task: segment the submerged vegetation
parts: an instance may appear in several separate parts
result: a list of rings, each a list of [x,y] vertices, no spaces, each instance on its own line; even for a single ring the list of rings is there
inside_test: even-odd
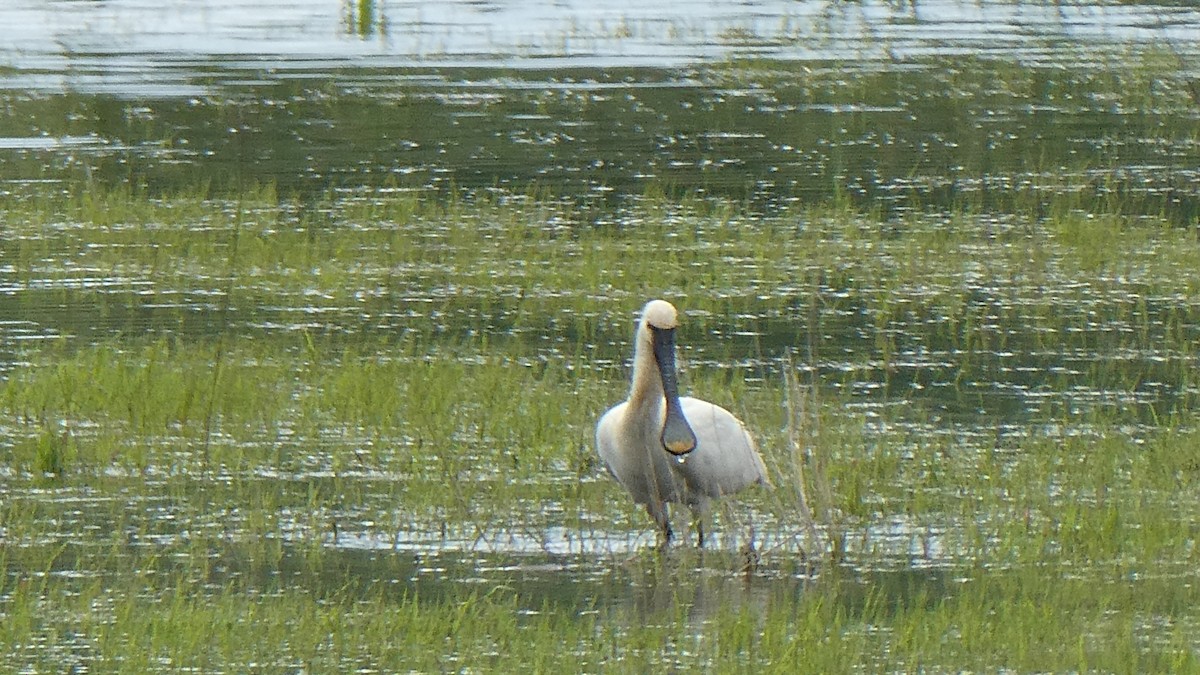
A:
[[[764,219],[723,201],[646,196],[607,224],[579,222],[568,204],[540,197],[441,200],[395,191],[302,207],[266,188],[230,200],[98,190],[34,200],[12,197],[2,205],[6,326],[0,405],[4,412],[0,638],[9,666],[38,669],[85,663],[106,670],[221,668],[430,670],[500,668],[790,668],[798,658],[818,669],[1192,670],[1199,668],[1196,526],[1200,521],[1200,444],[1194,424],[1200,339],[1200,244],[1193,230],[1151,217],[1051,208],[1048,215],[917,214],[885,219],[843,204],[791,209]],[[742,495],[719,509],[715,550],[652,553],[644,517],[600,471],[590,441],[595,416],[622,395],[632,316],[647,296],[671,297],[683,310],[684,386],[736,411],[756,432],[777,489]],[[748,567],[742,553],[752,520],[759,564]],[[800,486],[814,505],[816,531],[805,521]]]

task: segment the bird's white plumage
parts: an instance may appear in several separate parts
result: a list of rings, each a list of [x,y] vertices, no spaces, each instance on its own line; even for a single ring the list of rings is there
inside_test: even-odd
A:
[[[766,468],[751,436],[742,423],[733,415],[722,407],[697,398],[681,397],[682,410],[697,436],[697,447],[675,468],[683,478],[692,497],[699,494],[712,500],[736,492],[752,484],[767,482]]]
[[[598,422],[596,433],[597,450],[610,472],[629,491],[636,503],[642,503],[668,540],[671,534],[667,503],[685,503],[693,510],[700,528],[707,514],[710,501],[735,492],[755,483],[768,483],[766,469],[752,438],[741,422],[724,408],[696,398],[679,397],[680,408],[696,439],[695,448],[677,458],[664,448],[662,437],[668,406],[663,384],[663,373],[655,356],[653,329],[674,329],[678,322],[676,310],[670,303],[654,299],[643,310],[635,338],[633,373],[629,398],[606,412]],[[698,534],[703,543],[703,529]],[[667,375],[673,383],[672,372]]]

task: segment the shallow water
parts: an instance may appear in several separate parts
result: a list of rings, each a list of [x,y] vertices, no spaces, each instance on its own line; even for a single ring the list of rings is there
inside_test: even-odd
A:
[[[842,200],[891,217],[898,227],[948,228],[944,215],[965,208],[991,224],[997,246],[1023,239],[1026,219],[1057,197],[1081,193],[1080,212],[1107,195],[1129,212],[1192,228],[1200,214],[1200,105],[1184,106],[1200,79],[1200,12],[1188,3],[800,2],[581,3],[577,2],[18,2],[0,8],[0,178],[0,192],[14,201],[102,186],[134,185],[152,197],[210,189],[215,210],[255,185],[275,184],[295,223],[311,209],[381,200],[405,192],[552,203],[565,227],[642,227],[630,213],[650,195],[734,201],[745,213],[729,227],[753,227],[793,207]],[[730,531],[716,552],[674,551],[660,568],[645,523],[530,504],[476,523],[447,523],[438,512],[398,515],[389,500],[399,475],[327,470],[328,455],[354,445],[361,430],[332,429],[328,448],[302,448],[314,470],[192,475],[174,466],[146,476],[111,475],[103,487],[59,486],[3,468],[4,508],[41,508],[35,527],[17,532],[0,521],[0,539],[12,550],[63,547],[49,573],[70,581],[101,575],[90,555],[143,561],[146,548],[176,551],[185,570],[188,541],[223,542],[205,584],[267,592],[292,578],[315,587],[351,572],[365,583],[450,597],[474,587],[514,586],[529,612],[553,603],[575,607],[693,608],[701,621],[718,607],[799,597],[822,578],[847,587],[841,601],[855,604],[868,586],[899,602],[919,588],[930,603],[954,590],[971,561],[959,541],[973,524],[935,514],[917,519],[887,503],[851,526],[838,572],[807,566],[800,528],[756,512],[762,565],[747,576],[737,552],[746,535]],[[864,421],[866,442],[897,432],[912,443],[941,442],[963,454],[1008,450],[1033,434],[1062,438],[1089,434],[1086,411],[1117,414],[1136,438],[1196,397],[1197,299],[1161,291],[1136,269],[1097,284],[1061,277],[1003,279],[982,268],[964,268],[952,278],[967,291],[957,317],[929,305],[940,289],[918,284],[848,296],[846,279],[817,279],[820,319],[812,326],[803,261],[791,270],[796,286],[763,288],[753,260],[726,260],[720,279],[732,326],[700,317],[682,356],[692,369],[738,372],[753,387],[773,386],[799,336],[817,334],[821,348],[799,367]],[[311,331],[369,345],[416,322],[449,345],[480,332],[529,345],[523,358],[608,373],[624,362],[632,300],[617,296],[608,315],[580,316],[601,336],[582,360],[562,356],[555,326],[523,316],[514,297],[554,296],[562,290],[525,288],[516,272],[483,289],[454,286],[430,271],[394,292],[348,287],[340,297],[288,297],[251,278],[239,296],[254,302],[228,310],[224,279],[180,273],[180,288],[152,287],[138,271],[84,266],[56,253],[55,242],[77,243],[69,221],[35,235],[48,249],[33,279],[0,260],[0,372],[7,377],[42,343],[94,344],[147,333],[194,339],[230,334],[272,337]],[[241,480],[286,503],[269,514],[283,557],[271,572],[247,563],[239,546],[257,511],[222,492]],[[311,512],[302,495],[349,479],[365,497]],[[1127,68],[1149,82],[1147,99],[1134,107],[1106,77]],[[998,337],[984,348],[959,345],[950,320],[982,322]],[[316,541],[327,566],[311,575],[303,551]],[[572,484],[580,479],[566,467],[547,467],[547,482]],[[454,246],[429,231],[430,248]],[[23,244],[0,232],[5,251]],[[497,270],[513,263],[497,251]],[[904,310],[881,317],[879,305]]]
[[[739,2],[696,1],[691,3],[481,2],[460,0],[445,3],[348,1],[262,2],[89,2],[16,0],[0,11],[0,18],[10,28],[0,46],[15,60],[14,84],[45,90],[83,86],[97,92],[154,97],[169,93],[173,81],[246,66],[262,70],[261,77],[240,83],[250,87],[275,77],[365,66],[495,66],[539,69],[641,67],[678,68],[708,60],[745,55],[797,60],[891,61],[930,55],[982,54],[1034,63],[1069,62],[1078,46],[1123,52],[1133,45],[1168,45],[1192,55],[1200,12],[1186,3],[1088,3],[1072,4],[930,1],[915,3]]]
[[[1200,14],[1192,7],[1148,4],[875,3],[629,4],[543,3],[303,3],[299,4],[66,2],[14,4],[0,10],[0,24],[21,27],[0,44],[9,111],[0,121],[0,160],[7,189],[22,192],[34,181],[97,180],[182,190],[205,180],[234,191],[249,183],[271,182],[303,194],[357,193],[382,187],[509,190],[522,195],[531,184],[576,199],[603,221],[612,207],[655,187],[748,200],[765,208],[841,194],[893,208],[1001,199],[1006,190],[1045,182],[1045,171],[1072,178],[1069,182],[1143,199],[1145,209],[1177,211],[1183,223],[1195,215],[1195,109],[1183,116],[1127,109],[1090,91],[1090,82],[1150,51],[1167,66],[1194,74]],[[710,70],[751,57],[779,65],[715,78]]]

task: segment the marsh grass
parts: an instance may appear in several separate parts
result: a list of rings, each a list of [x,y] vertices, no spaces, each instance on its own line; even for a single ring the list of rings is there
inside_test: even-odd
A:
[[[132,672],[197,668],[441,670],[772,669],[802,661],[814,670],[1188,670],[1197,668],[1194,524],[1200,516],[1200,458],[1195,428],[1199,246],[1192,232],[1149,217],[1059,209],[1038,220],[969,212],[883,219],[839,203],[760,219],[723,202],[648,197],[609,223],[581,222],[566,204],[543,199],[486,197],[436,202],[416,193],[384,194],[304,209],[263,188],[230,202],[190,194],[158,199],[123,191],[4,203],[6,278],[19,291],[4,307],[43,329],[43,340],[4,344],[4,501],[0,505],[0,644],[11,667],[54,670],[73,666]],[[719,550],[655,553],[638,545],[647,518],[601,470],[590,446],[595,416],[625,396],[634,313],[649,296],[671,297],[683,310],[682,386],[736,412],[755,431],[776,487],[728,499],[718,514]],[[747,577],[736,551],[753,522],[763,564]]]

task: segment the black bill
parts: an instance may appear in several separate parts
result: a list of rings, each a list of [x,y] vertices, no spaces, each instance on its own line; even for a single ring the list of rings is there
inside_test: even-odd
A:
[[[654,352],[661,378],[666,402],[666,413],[661,438],[662,445],[670,453],[677,456],[685,455],[695,449],[697,442],[695,435],[684,415],[681,408],[676,377],[674,329],[662,329],[652,328]]]

